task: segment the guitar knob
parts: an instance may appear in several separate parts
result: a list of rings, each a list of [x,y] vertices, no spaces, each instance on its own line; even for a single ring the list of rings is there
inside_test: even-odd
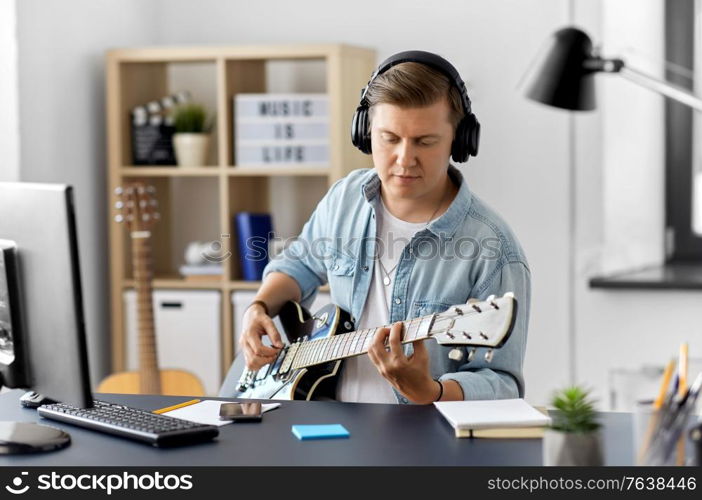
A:
[[[493,349],[489,349],[485,354],[485,361],[489,363],[492,361],[494,353]]]
[[[468,356],[468,361],[471,362],[475,358],[476,352],[476,348],[473,348],[469,351]]]
[[[462,350],[458,348],[455,348],[450,351],[448,355],[449,359],[453,360],[458,362],[462,360],[464,356],[464,354]]]

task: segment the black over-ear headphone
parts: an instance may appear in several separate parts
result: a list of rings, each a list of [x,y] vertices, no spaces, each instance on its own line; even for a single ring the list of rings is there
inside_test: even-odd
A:
[[[398,64],[412,62],[423,64],[441,72],[448,77],[452,85],[459,90],[463,107],[464,116],[457,126],[451,148],[451,156],[458,164],[467,161],[469,156],[477,156],[480,134],[480,124],[471,109],[471,102],[467,94],[465,84],[453,65],[439,55],[423,51],[404,51],[396,54],[383,61],[372,75],[367,85],[362,89],[360,102],[353,117],[351,128],[351,134],[352,144],[365,154],[370,154],[372,150],[369,119],[369,108],[366,96],[371,85],[376,77]]]

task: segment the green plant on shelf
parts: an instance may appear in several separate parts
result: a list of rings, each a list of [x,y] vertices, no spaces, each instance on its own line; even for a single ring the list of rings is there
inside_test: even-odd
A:
[[[205,107],[196,103],[187,103],[179,106],[175,108],[173,116],[175,129],[175,133],[208,133],[212,130],[213,117],[209,117]]]

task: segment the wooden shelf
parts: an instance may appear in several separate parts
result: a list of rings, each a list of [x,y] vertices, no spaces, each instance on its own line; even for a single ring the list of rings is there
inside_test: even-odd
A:
[[[229,176],[315,176],[325,177],[330,174],[330,168],[328,167],[297,165],[292,166],[266,166],[244,167],[232,167],[226,169]]]
[[[124,177],[188,177],[211,176],[216,176],[221,173],[221,169],[216,166],[190,167],[166,166],[159,167],[155,166],[151,167],[130,166],[119,169],[119,173]]]
[[[173,278],[155,278],[152,282],[153,289],[166,289],[170,288],[177,289],[220,289],[227,283],[220,280],[202,281],[190,281],[180,278],[175,277]],[[135,284],[133,280],[124,280],[123,285],[124,288],[134,288]]]
[[[130,179],[147,179],[155,189],[160,219],[151,234],[150,245],[155,278],[152,284],[155,289],[214,290],[222,294],[219,318],[221,327],[219,363],[223,376],[234,358],[232,305],[228,295],[235,290],[258,290],[260,282],[238,281],[236,241],[220,235],[231,235],[233,215],[240,212],[272,213],[279,203],[295,204],[298,213],[287,224],[298,224],[299,214],[309,214],[326,189],[353,170],[372,166],[369,157],[358,152],[349,141],[349,123],[358,104],[358,91],[365,85],[377,62],[375,52],[370,49],[340,44],[283,44],[277,45],[158,47],[112,49],[106,53],[106,90],[108,197],[112,206],[115,189]],[[269,72],[295,67],[314,70],[313,88],[329,97],[329,159],[327,165],[236,166],[235,162],[233,101],[239,93],[266,93],[271,89]],[[216,116],[207,166],[190,167],[133,165],[129,115],[134,108],[182,89],[190,90],[212,110]],[[123,293],[126,288],[133,288],[130,240],[124,228],[113,220],[115,214],[109,210],[109,228],[112,371],[124,371],[126,364],[126,331]],[[232,258],[223,261],[223,278],[211,281],[187,281],[177,274],[175,263],[182,261],[182,251],[189,241],[210,241],[220,237],[223,252],[232,252]],[[291,92],[306,92],[291,79]],[[276,178],[288,178],[281,183]]]

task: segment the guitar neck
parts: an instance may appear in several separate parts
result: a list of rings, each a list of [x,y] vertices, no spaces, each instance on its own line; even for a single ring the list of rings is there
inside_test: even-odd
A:
[[[378,328],[370,328],[356,331],[292,345],[291,347],[296,349],[291,368],[296,369],[304,368],[328,362],[366,354],[373,340],[373,336]],[[428,338],[435,315],[434,314],[402,322],[403,328],[401,343],[405,344]]]
[[[152,299],[152,287],[151,252],[148,234],[132,234],[132,252],[137,305],[140,388],[141,392],[147,394],[161,394],[159,367],[158,367]]]

